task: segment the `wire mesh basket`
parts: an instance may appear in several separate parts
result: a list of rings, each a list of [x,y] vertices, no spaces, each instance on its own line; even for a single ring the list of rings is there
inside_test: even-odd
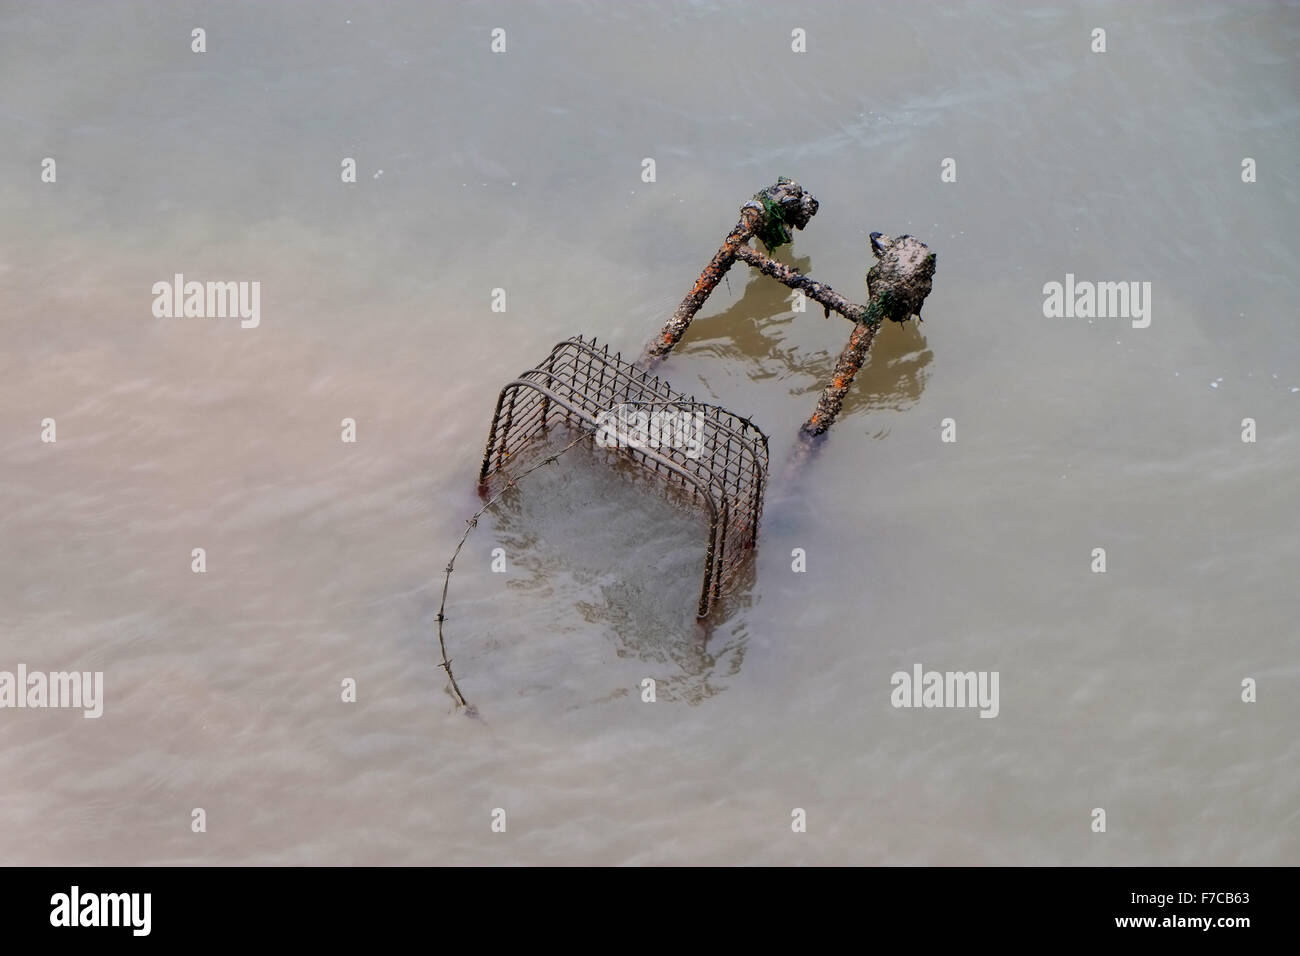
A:
[[[767,436],[748,419],[675,391],[665,382],[591,340],[577,336],[557,344],[544,360],[507,384],[500,392],[480,471],[480,483],[485,483],[538,435],[561,423],[593,430],[600,445],[613,448],[673,484],[679,485],[708,512],[709,533],[697,616],[705,617],[754,547],[763,504],[769,461]]]

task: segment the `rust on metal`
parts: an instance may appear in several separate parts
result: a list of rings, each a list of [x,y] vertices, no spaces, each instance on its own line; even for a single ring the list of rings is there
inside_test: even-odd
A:
[[[738,253],[756,235],[763,237],[769,244],[789,241],[787,225],[802,230],[816,213],[820,204],[794,180],[781,176],[775,184],[761,191],[741,207],[740,219],[667,322],[656,340],[647,349],[649,356],[662,356],[670,352],[684,334],[695,315],[735,261]]]
[[[878,325],[885,319],[898,322],[920,317],[921,306],[930,291],[936,257],[923,242],[907,235],[890,237],[874,232],[870,234],[871,249],[879,260],[867,274],[868,304],[856,305],[829,287],[770,257],[749,244],[756,236],[769,250],[792,240],[789,227],[803,229],[819,209],[819,202],[794,181],[783,177],[742,206],[741,218],[646,352],[648,362],[660,361],[679,342],[699,309],[736,260],[801,292],[823,306],[827,318],[832,310],[854,323],[854,329],[837,362],[831,381],[827,384],[811,417],[800,427],[803,437],[815,437],[827,431],[841,410],[847,392],[865,360]]]
[[[702,423],[697,443],[685,448],[670,443],[652,447],[621,444],[615,450],[689,493],[708,512],[709,530],[697,616],[705,617],[755,545],[767,479],[769,460],[767,436],[754,423],[714,404],[697,401],[672,389],[668,384],[591,340],[578,336],[558,343],[544,360],[505,385],[499,394],[478,478],[483,485],[537,436],[560,423],[598,432],[608,420],[605,416],[621,405],[674,410]]]
[[[746,247],[737,251],[736,258],[751,266],[763,274],[776,279],[791,288],[802,291],[805,295],[822,305],[828,315],[833,310],[855,323],[865,322],[867,318],[867,307],[850,302],[828,285],[811,279],[791,267],[776,261],[751,247]]]
[[[876,331],[884,320],[901,323],[915,317],[919,322],[921,308],[932,287],[936,257],[923,242],[908,235],[893,237],[872,233],[870,239],[873,252],[879,260],[869,271],[866,280],[870,299],[837,361],[831,380],[824,389],[813,413],[800,429],[803,435],[813,437],[823,434],[834,422],[840,411],[849,388],[864,362]]]

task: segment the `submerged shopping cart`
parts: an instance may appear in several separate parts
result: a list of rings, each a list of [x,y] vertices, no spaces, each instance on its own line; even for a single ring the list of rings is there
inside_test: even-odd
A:
[[[767,435],[750,421],[715,404],[695,401],[596,341],[579,336],[558,343],[544,360],[505,385],[498,397],[480,471],[480,484],[485,484],[533,441],[553,428],[577,427],[614,438],[602,444],[688,493],[689,500],[702,507],[708,519],[708,536],[697,616],[706,616],[755,545],[767,478],[769,458]],[[699,425],[690,445],[669,441],[621,441],[614,412],[628,408],[644,410],[647,415],[666,412]]]

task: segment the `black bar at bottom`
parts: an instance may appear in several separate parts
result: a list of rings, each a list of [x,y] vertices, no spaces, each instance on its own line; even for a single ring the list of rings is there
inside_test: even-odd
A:
[[[745,869],[597,873],[572,868],[538,878],[524,869],[225,868],[51,868],[0,869],[0,924],[5,942],[90,943],[276,941],[336,947],[350,939],[369,947],[416,937],[437,945],[493,945],[513,933],[545,934],[564,924],[571,940],[622,927],[629,945],[664,945],[663,934],[676,928],[689,934],[702,918],[729,937],[757,936],[767,941],[790,932],[810,943],[829,934],[882,941],[896,934],[919,945],[1107,937],[1182,944],[1199,938],[1230,946],[1262,933],[1273,939],[1289,923],[1295,871],[1283,868],[799,869],[764,871]]]

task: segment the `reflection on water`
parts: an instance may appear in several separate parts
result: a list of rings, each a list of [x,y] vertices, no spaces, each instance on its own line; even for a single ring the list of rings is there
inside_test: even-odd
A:
[[[753,381],[773,377],[792,382],[790,394],[803,400],[808,415],[833,372],[839,350],[816,352],[807,348],[801,327],[817,318],[835,326],[846,343],[853,326],[835,312],[825,316],[824,308],[809,299],[806,313],[793,312],[790,289],[780,282],[757,274],[740,262],[727,275],[743,286],[743,293],[721,311],[695,320],[677,350],[680,354],[743,362]],[[875,338],[868,357],[843,405],[844,418],[865,410],[903,411],[919,402],[933,355],[923,333],[924,322],[888,323]],[[811,257],[791,258],[788,246],[778,249],[774,258],[815,279]],[[866,301],[865,279],[858,290],[836,289],[852,301]]]
[[[773,279],[761,276],[742,263],[736,263],[726,275],[726,281],[714,294],[714,303],[725,300],[733,287],[740,286],[741,294],[719,312],[696,318],[675,351],[677,355],[702,355],[724,360],[745,360],[749,368],[749,374],[756,379],[804,373],[797,346],[787,342],[787,327],[796,320],[822,308],[809,300],[809,313],[800,315],[792,311],[792,290]],[[811,271],[811,257],[791,257],[792,246],[784,246],[776,251],[774,258],[809,276]]]
[[[924,335],[925,324],[912,320],[904,323],[889,323],[875,336],[868,361],[854,380],[854,387],[845,398],[843,415],[871,410],[905,411],[920,401],[928,375],[928,368],[934,357]],[[831,377],[837,355],[810,358],[807,366],[826,381]],[[821,387],[816,385],[800,393],[811,397],[814,404]]]

